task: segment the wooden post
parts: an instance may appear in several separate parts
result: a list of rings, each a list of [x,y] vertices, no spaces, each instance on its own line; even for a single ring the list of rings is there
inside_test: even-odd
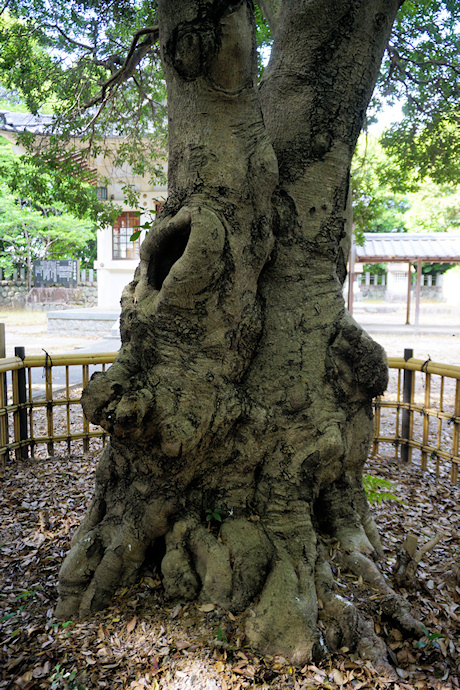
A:
[[[408,282],[407,297],[406,320],[406,325],[410,325],[410,316],[411,296],[411,292],[412,280],[411,275],[412,265],[409,261],[408,268]]]
[[[409,444],[411,424],[410,425],[411,415],[411,410],[405,407],[402,411],[402,424],[401,431],[402,435],[401,444],[401,460],[406,463],[410,461],[411,451]],[[403,403],[407,403],[410,404],[412,400],[413,376],[413,372],[409,370],[404,370],[403,383]],[[404,349],[404,360],[407,361],[413,357],[413,349]]]
[[[8,418],[7,414],[0,415],[0,447],[7,447],[9,443]],[[0,409],[2,410],[7,407],[7,377],[6,373],[0,373]],[[0,323],[0,359],[5,358],[6,354],[5,325],[6,324]],[[9,453],[7,449],[2,455],[1,459],[4,465],[9,460]]]
[[[458,457],[460,450],[460,425],[454,422],[453,435],[453,447],[452,453],[454,457]],[[460,379],[457,379],[456,384],[455,402],[454,415],[457,419],[460,418]],[[456,462],[452,462],[451,471],[451,479],[452,483],[456,484],[458,480],[458,466]]]
[[[422,260],[418,258],[417,265],[416,291],[415,321],[416,328],[419,324],[420,300],[421,290]]]
[[[28,459],[28,445],[22,445],[22,442],[28,440],[28,434],[27,411],[25,405],[27,401],[26,382],[26,376],[25,369],[23,368],[16,371],[17,391],[16,390],[17,400],[12,402],[14,402],[20,406],[17,412],[17,419],[18,421],[16,427],[17,432],[15,440],[20,442],[21,446],[16,452],[17,459]],[[15,347],[15,356],[20,357],[23,361],[25,357],[25,347]]]
[[[348,310],[351,315],[353,314],[353,304],[354,290],[355,268],[356,248],[355,243],[353,235],[352,237],[350,251],[349,265],[348,284]]]

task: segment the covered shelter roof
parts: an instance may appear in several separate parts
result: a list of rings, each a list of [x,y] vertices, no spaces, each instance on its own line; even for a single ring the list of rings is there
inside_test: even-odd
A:
[[[365,242],[363,246],[356,245],[356,256],[355,261],[361,263],[390,262],[411,262],[460,263],[460,234],[454,234],[447,232],[438,232],[429,234],[407,233],[364,233]]]
[[[460,263],[460,234],[455,234],[448,232],[436,232],[429,234],[407,233],[364,233],[365,244],[361,247],[353,242],[350,254],[349,271],[351,276],[348,289],[348,308],[351,314],[353,310],[353,288],[356,263],[408,263],[407,307],[406,322],[409,325],[411,293],[411,267],[413,263],[417,263],[417,269],[415,295],[416,299],[415,318],[415,325],[418,326],[419,321],[422,263]]]

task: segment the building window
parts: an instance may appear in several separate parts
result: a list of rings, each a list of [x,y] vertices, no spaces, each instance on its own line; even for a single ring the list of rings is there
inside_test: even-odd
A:
[[[96,187],[96,198],[100,200],[107,200],[107,187]]]
[[[139,259],[139,247],[140,243],[138,239],[131,241],[131,236],[140,229],[140,214],[135,212],[124,212],[114,223],[112,234],[112,239],[113,259]]]
[[[404,272],[395,272],[394,275],[395,282],[407,282],[408,274]]]

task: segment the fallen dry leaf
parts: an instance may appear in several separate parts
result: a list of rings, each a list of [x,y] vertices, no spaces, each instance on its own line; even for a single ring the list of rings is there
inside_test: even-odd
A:
[[[135,629],[137,622],[137,618],[138,617],[134,616],[127,625],[126,628],[127,632],[130,633]]]
[[[206,612],[207,613],[212,611],[216,608],[214,604],[210,603],[207,603],[197,607],[198,610],[202,612]]]

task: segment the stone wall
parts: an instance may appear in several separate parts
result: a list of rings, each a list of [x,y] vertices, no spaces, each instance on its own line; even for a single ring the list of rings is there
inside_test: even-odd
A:
[[[19,280],[0,280],[0,308],[16,308],[20,309],[24,306],[27,293],[27,286],[25,281]]]
[[[26,282],[19,280],[2,280],[0,283],[0,308],[31,309],[44,310],[74,307],[93,307],[97,306],[97,282],[92,282],[80,283],[77,288],[65,289],[67,288],[34,288],[28,293]],[[50,291],[41,295],[40,290]]]
[[[356,301],[379,300],[388,301],[388,298],[386,294],[386,287],[379,285],[367,285],[361,284],[358,291],[354,297]],[[432,286],[424,285],[421,288],[421,299],[432,299],[440,302],[445,301],[443,293],[443,287],[440,285],[437,286],[433,285]],[[407,287],[406,291],[398,298],[391,300],[404,302],[407,298]],[[416,290],[414,286],[411,287],[411,299],[415,300]]]
[[[78,335],[82,333],[92,336],[105,337],[109,336],[115,338],[119,338],[118,316],[118,312],[90,312],[86,310],[74,309],[76,310],[58,311],[49,311],[47,314],[47,332],[71,335]]]
[[[358,295],[354,296],[358,298],[358,301],[363,300],[385,300],[386,289],[387,289],[385,285],[370,285],[360,284]]]

